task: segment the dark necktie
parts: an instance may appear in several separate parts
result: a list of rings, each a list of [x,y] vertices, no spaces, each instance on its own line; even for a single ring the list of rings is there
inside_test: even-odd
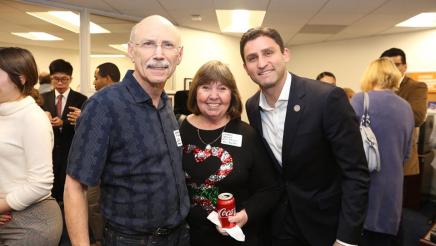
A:
[[[56,103],[57,109],[57,113],[58,117],[60,117],[61,119],[62,115],[62,97],[63,97],[62,95],[58,95],[57,98],[57,105]]]

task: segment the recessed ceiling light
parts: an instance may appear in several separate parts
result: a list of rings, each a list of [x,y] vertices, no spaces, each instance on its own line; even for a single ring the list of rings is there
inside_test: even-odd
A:
[[[216,10],[216,13],[221,31],[222,32],[241,33],[245,32],[249,29],[255,27],[261,26],[266,12],[264,11],[240,10]]]
[[[109,46],[115,49],[122,51],[126,53],[128,52],[128,44],[126,43],[124,44],[109,44]]]
[[[25,12],[28,14],[50,23],[71,31],[75,33],[80,33],[80,16],[72,11],[49,11],[47,12]],[[90,33],[110,33],[110,31],[90,21]]]
[[[122,54],[121,54],[91,54],[91,57],[94,58],[122,58],[126,56]]]
[[[436,27],[436,13],[434,12],[429,12],[425,13],[422,13],[415,16],[411,18],[396,25],[396,26],[401,27]]]
[[[11,34],[22,37],[27,39],[45,41],[56,41],[63,40],[63,39],[53,35],[43,32],[11,32]]]

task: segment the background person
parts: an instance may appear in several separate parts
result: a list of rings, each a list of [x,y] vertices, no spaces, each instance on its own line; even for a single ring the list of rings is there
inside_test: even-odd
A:
[[[336,78],[334,74],[330,72],[326,71],[325,71],[321,73],[316,77],[316,81],[317,80],[328,83],[334,85],[336,85]]]
[[[260,86],[260,90],[246,102],[248,120],[262,135],[268,151],[275,162],[274,166],[282,178],[285,191],[281,201],[272,218],[273,245],[303,245],[322,246],[350,244],[358,245],[366,212],[369,175],[361,137],[354,112],[342,88],[300,77],[287,71],[286,65],[289,60],[289,51],[284,46],[282,38],[276,30],[266,27],[249,29],[242,37],[240,43],[240,51],[245,70],[254,82]]]
[[[168,78],[172,75],[182,58],[183,50],[179,31],[171,22],[160,16],[154,15],[144,19],[133,27],[129,43],[128,55],[134,64],[135,70],[127,72],[122,82],[108,87],[97,93],[87,101],[77,124],[77,130],[70,153],[65,188],[65,204],[67,225],[73,244],[88,245],[89,241],[87,227],[88,223],[86,190],[88,186],[96,186],[100,181],[101,193],[101,209],[105,222],[103,246],[120,245],[189,246],[189,234],[185,219],[189,210],[189,199],[182,167],[182,151],[178,129],[178,125],[171,107],[167,102],[168,97],[163,89]]]
[[[40,83],[39,90],[38,88],[40,94],[43,94],[52,90],[53,88],[51,81],[51,78],[49,73],[45,72],[41,72],[39,75],[38,79],[39,85]]]
[[[390,58],[402,74],[401,82],[397,91],[397,95],[408,101],[412,109],[414,115],[415,129],[413,134],[412,147],[411,153],[408,159],[404,165],[404,193],[403,206],[407,208],[416,209],[420,208],[420,201],[421,183],[417,145],[419,127],[423,124],[426,118],[427,106],[427,94],[428,90],[426,84],[422,82],[416,81],[406,76],[407,67],[406,56],[403,50],[396,48],[392,48],[383,52],[380,57],[386,57]]]
[[[371,63],[364,74],[361,83],[361,90],[368,93],[369,101],[369,106],[368,111],[370,118],[370,126],[377,139],[381,163],[381,168],[379,172],[375,171],[370,174],[369,202],[367,214],[365,221],[361,246],[383,246],[396,245],[396,237],[399,228],[402,208],[403,170],[403,164],[409,153],[412,142],[412,135],[414,124],[413,114],[410,105],[403,99],[396,95],[394,91],[397,87],[401,78],[401,74],[392,62],[387,58],[379,58]],[[358,118],[361,119],[363,114],[363,93],[358,93],[353,98],[351,103],[355,111]]]
[[[342,88],[346,94],[349,100],[351,101],[352,98],[355,94],[354,90],[353,90],[350,88],[345,87],[343,88]]]
[[[228,67],[219,61],[210,61],[202,66],[195,75],[190,91],[188,102],[188,107],[192,112],[181,125],[180,131],[184,145],[183,166],[187,176],[187,183],[192,205],[188,219],[192,246],[212,245],[261,245],[260,230],[266,218],[277,201],[280,194],[272,164],[257,132],[247,124],[241,121],[242,104],[234,77]],[[241,243],[230,237],[221,235],[207,217],[210,212],[216,209],[217,195],[226,191],[234,195],[237,214],[230,220],[237,223],[243,230],[246,237],[246,243]],[[222,135],[230,136],[227,142]],[[233,141],[240,137],[240,141]],[[223,233],[222,228],[217,229]]]
[[[9,47],[10,48],[0,48],[0,245],[20,245],[53,246],[58,244],[62,230],[62,216],[58,205],[54,199],[50,197],[53,183],[52,158],[51,151],[53,147],[53,133],[46,115],[30,95],[33,87],[37,82],[37,66],[31,53],[25,49]]]
[[[102,216],[100,212],[100,189],[99,185],[95,185],[97,186],[88,187],[87,196],[89,208],[89,222],[91,231],[90,234],[91,238],[91,242],[95,241],[100,242],[102,238],[104,224]],[[102,89],[107,86],[117,83],[120,79],[120,72],[118,68],[115,64],[108,62],[101,64],[95,69],[94,76],[95,80],[94,81],[95,90],[98,91]]]
[[[96,69],[94,73],[94,81],[93,83],[95,87],[95,90],[98,91],[103,88],[114,83],[118,82],[120,79],[120,72],[118,68],[115,64],[109,62],[105,62],[107,63],[100,64]]]
[[[75,132],[74,128],[76,121],[80,114],[80,109],[87,98],[82,94],[71,89],[69,86],[72,81],[72,76],[73,68],[70,63],[62,59],[58,59],[50,62],[49,69],[54,89],[41,95],[43,99],[43,110],[50,113],[49,118],[51,122],[54,134],[53,162],[54,182],[52,190],[52,194],[61,207],[63,213],[63,197],[67,163],[68,156],[72,141]],[[60,244],[69,246],[70,242],[65,225]]]

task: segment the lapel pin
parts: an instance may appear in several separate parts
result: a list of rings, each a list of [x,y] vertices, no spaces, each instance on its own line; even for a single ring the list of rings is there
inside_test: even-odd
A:
[[[301,108],[300,105],[295,105],[293,108],[295,112],[299,112]]]

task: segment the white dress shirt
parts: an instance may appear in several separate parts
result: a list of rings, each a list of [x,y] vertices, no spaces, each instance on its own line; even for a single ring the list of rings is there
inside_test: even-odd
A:
[[[288,72],[286,80],[279,97],[273,108],[268,104],[264,94],[263,94],[261,90],[260,95],[259,105],[261,109],[262,109],[260,113],[261,117],[263,135],[265,139],[269,145],[275,157],[280,165],[282,165],[282,149],[284,128],[289,95],[290,91],[292,76]]]
[[[282,165],[282,150],[284,129],[290,90],[292,79],[292,75],[288,72],[286,80],[279,97],[277,101],[273,107],[269,106],[265,97],[261,90],[260,94],[259,105],[261,109],[260,113],[261,117],[263,135],[274,155],[279,164]],[[337,239],[336,242],[344,246],[357,246],[350,244],[346,243]]]

